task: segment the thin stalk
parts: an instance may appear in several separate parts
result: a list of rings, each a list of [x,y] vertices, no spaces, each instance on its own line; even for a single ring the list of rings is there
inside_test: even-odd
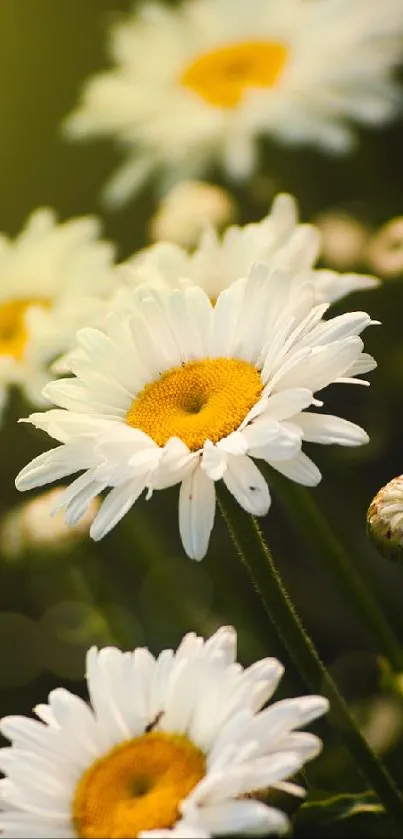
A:
[[[319,560],[333,576],[338,585],[350,602],[355,614],[359,616],[371,634],[379,652],[388,660],[395,671],[399,672],[403,671],[403,650],[371,592],[342,544],[335,535],[310,492],[297,484],[273,474],[271,480],[286,508],[296,523],[305,540],[313,549]]]
[[[403,800],[389,773],[373,752],[361,734],[350,714],[349,710],[337,687],[320,659],[312,641],[305,631],[293,604],[285,588],[255,519],[243,513],[233,498],[219,489],[219,505],[230,534],[240,557],[246,565],[255,587],[259,593],[269,618],[309,689],[315,693],[319,692],[329,699],[331,707],[330,718],[338,729],[358,768],[378,796],[382,804],[403,832]]]

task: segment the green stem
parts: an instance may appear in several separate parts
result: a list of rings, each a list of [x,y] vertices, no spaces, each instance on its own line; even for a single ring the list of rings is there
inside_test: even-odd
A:
[[[321,661],[311,640],[305,631],[293,604],[288,595],[255,519],[244,514],[231,496],[220,489],[218,494],[220,508],[238,553],[247,567],[253,582],[260,595],[270,620],[308,687],[315,693],[319,692],[329,699],[331,707],[330,713],[332,722],[336,725],[360,771],[377,794],[384,807],[394,819],[399,828],[403,831],[403,801],[391,777],[364,739],[350,714],[349,710],[336,685]]]
[[[313,548],[318,558],[332,575],[347,598],[370,632],[379,652],[387,658],[396,672],[403,671],[403,651],[372,594],[341,543],[332,531],[326,519],[317,505],[312,494],[301,486],[279,476],[271,474],[271,480],[283,502],[285,507],[296,522],[307,543]]]

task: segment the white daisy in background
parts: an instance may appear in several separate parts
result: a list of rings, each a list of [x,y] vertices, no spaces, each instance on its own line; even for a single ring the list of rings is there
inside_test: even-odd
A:
[[[146,647],[123,653],[115,648],[91,649],[87,656],[87,684],[92,707],[65,689],[56,689],[49,694],[49,703],[34,708],[41,722],[19,716],[3,717],[0,730],[13,744],[0,750],[0,767],[6,776],[0,783],[0,833],[6,839],[21,837],[65,837],[125,839],[129,837],[206,837],[231,834],[265,835],[283,833],[290,827],[286,814],[258,799],[261,791],[269,801],[272,789],[303,796],[304,790],[286,780],[320,752],[322,743],[315,735],[297,730],[328,711],[327,699],[313,695],[279,701],[262,710],[274,693],[285,669],[275,658],[266,658],[245,669],[236,662],[236,631],[224,626],[206,641],[192,633],[185,636],[176,652],[165,649],[156,660]]]
[[[97,220],[90,217],[78,218],[59,224],[50,208],[37,209],[30,217],[22,232],[13,241],[3,233],[0,237],[0,406],[4,406],[9,386],[15,385],[21,388],[30,401],[42,403],[41,391],[50,378],[49,363],[72,346],[77,329],[89,322],[101,321],[105,314],[105,304],[116,284],[112,270],[114,251],[113,245],[99,239],[100,226]]]
[[[297,202],[290,194],[278,194],[274,200],[270,213],[260,222],[241,227],[236,225],[229,227],[221,239],[211,226],[201,237],[197,248],[191,253],[171,242],[159,242],[137,253],[117,269],[120,281],[130,288],[146,282],[162,288],[174,288],[196,285],[202,287],[213,301],[226,288],[241,277],[246,276],[254,263],[260,261],[272,266],[285,267],[292,271],[312,269],[319,257],[321,249],[321,232],[313,225],[299,223]],[[375,277],[353,273],[342,274],[326,269],[316,269],[311,275],[315,293],[316,302],[334,302],[353,291],[374,288],[380,283]]]
[[[78,544],[83,539],[87,537],[89,528],[100,504],[100,499],[95,499],[89,506],[86,514],[75,527],[70,527],[65,523],[62,513],[52,517],[49,516],[49,507],[57,502],[65,488],[58,486],[39,495],[7,511],[0,519],[0,550],[2,555],[14,561],[31,551],[40,552],[41,554],[62,552],[66,549],[70,550]]]
[[[334,153],[350,150],[355,135],[349,122],[380,125],[394,116],[402,97],[390,74],[402,55],[403,7],[401,0],[386,0],[382,3],[353,0],[190,0],[173,9],[154,2],[145,2],[128,17],[111,28],[109,46],[113,68],[90,79],[85,86],[80,106],[67,120],[66,129],[71,137],[110,136],[118,141],[127,159],[106,190],[110,203],[120,204],[127,200],[154,171],[161,175],[165,186],[180,178],[200,176],[212,163],[219,163],[231,178],[246,179],[256,167],[256,138],[265,134],[289,144],[309,143]]]
[[[63,444],[37,457],[21,471],[16,481],[17,489],[26,490],[84,471],[63,494],[55,509],[66,508],[66,521],[72,525],[84,515],[92,499],[108,487],[112,488],[90,528],[91,537],[99,540],[118,523],[145,489],[149,498],[153,491],[180,483],[179,522],[183,544],[189,556],[200,560],[206,552],[215,516],[215,482],[222,479],[244,510],[255,515],[266,515],[270,505],[269,487],[252,459],[260,459],[290,478],[306,485],[317,485],[322,475],[301,449],[303,441],[354,446],[368,442],[367,434],[357,425],[335,416],[305,410],[311,405],[320,406],[313,394],[335,381],[356,382],[356,376],[374,368],[376,362],[364,352],[360,333],[372,322],[368,315],[358,311],[323,321],[328,304],[316,304],[312,271],[294,273],[256,263],[248,277],[240,279],[219,295],[214,307],[204,290],[196,286],[172,291],[144,285],[127,294],[125,304],[108,314],[106,332],[87,327],[78,333],[78,349],[69,356],[69,365],[76,378],[61,379],[46,386],[43,395],[60,408],[30,415],[29,421]]]

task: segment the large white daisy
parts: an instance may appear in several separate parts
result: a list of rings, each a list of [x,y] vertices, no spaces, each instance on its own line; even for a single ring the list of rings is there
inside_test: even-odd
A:
[[[78,349],[68,360],[75,377],[47,384],[43,394],[59,408],[31,415],[29,421],[63,444],[35,458],[19,475],[15,484],[23,491],[83,471],[64,493],[56,509],[66,506],[66,522],[78,522],[93,497],[108,487],[113,488],[95,518],[90,531],[93,539],[101,539],[129,510],[143,491],[151,492],[180,482],[179,523],[184,547],[190,557],[201,558],[206,552],[215,514],[215,482],[221,479],[246,511],[256,515],[266,515],[270,504],[269,487],[252,459],[261,459],[288,477],[306,485],[316,485],[322,475],[301,449],[303,441],[354,446],[368,442],[364,430],[342,418],[305,410],[316,401],[313,394],[335,381],[356,382],[356,375],[374,369],[374,360],[364,352],[360,333],[372,322],[367,314],[355,311],[326,321],[322,320],[328,304],[315,305],[315,294],[309,270],[295,274],[256,263],[248,278],[241,279],[220,294],[214,307],[205,292],[197,286],[171,292],[144,285],[127,295],[124,305],[108,315],[106,333],[89,327],[78,332]]]
[[[326,698],[314,695],[279,701],[262,710],[275,691],[285,668],[274,658],[263,659],[245,670],[236,660],[236,632],[230,627],[223,627],[206,641],[192,633],[185,636],[176,652],[165,649],[157,659],[144,647],[124,653],[115,648],[91,649],[87,657],[87,684],[92,707],[65,689],[56,689],[49,694],[49,703],[37,706],[35,712],[41,722],[18,716],[2,719],[0,729],[13,745],[0,750],[0,768],[7,777],[0,782],[0,833],[6,839],[25,837],[103,839],[133,839],[137,837],[206,837],[231,834],[267,835],[286,831],[289,825],[286,814],[258,799],[260,790],[270,800],[270,791],[280,790],[303,796],[303,789],[286,780],[321,751],[321,742],[315,735],[297,730],[329,710]]]
[[[143,2],[140,9],[110,29],[109,51],[115,67],[86,83],[81,103],[66,123],[70,136],[81,137],[106,135],[118,140],[128,159],[108,187],[109,200],[121,204],[156,169],[167,185],[175,179],[200,175],[209,164],[219,162],[230,177],[243,179],[255,169],[256,137],[267,134],[289,144],[310,143],[331,151],[344,152],[352,146],[353,135],[350,121],[379,125],[394,116],[400,95],[390,72],[402,54],[403,10],[401,0],[386,0],[382,3],[353,0],[190,0],[173,9],[154,2]]]
[[[91,217],[75,219],[59,224],[51,210],[44,208],[35,211],[30,217],[21,233],[13,240],[4,234],[0,236],[0,406],[4,405],[9,385],[19,386],[31,401],[38,404],[43,402],[41,391],[50,378],[49,365],[56,357],[70,348],[74,341],[76,330],[85,324],[103,320],[105,313],[105,304],[116,284],[112,270],[114,249],[111,244],[99,239],[100,226],[97,220]]]
[[[319,229],[313,225],[299,223],[297,201],[289,194],[279,194],[274,200],[270,213],[260,222],[241,227],[236,225],[230,226],[221,238],[211,226],[201,238],[198,247],[191,253],[178,245],[168,242],[159,242],[136,254],[117,269],[121,282],[130,288],[145,282],[155,284],[159,287],[174,288],[195,285],[202,287],[213,301],[221,292],[239,278],[247,275],[254,262],[259,261],[275,266],[284,266],[292,271],[312,269],[319,257],[321,248],[321,235]],[[334,302],[352,291],[373,288],[380,283],[375,277],[353,273],[342,274],[326,269],[316,269],[311,276],[314,287],[316,302]]]

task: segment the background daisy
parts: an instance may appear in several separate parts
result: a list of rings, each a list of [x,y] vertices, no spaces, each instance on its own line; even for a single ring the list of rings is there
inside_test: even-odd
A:
[[[196,287],[171,292],[144,285],[127,297],[127,305],[108,315],[106,334],[96,329],[84,329],[78,334],[79,349],[68,361],[76,377],[48,384],[43,394],[61,409],[31,415],[30,421],[63,444],[39,456],[18,475],[16,488],[24,490],[85,470],[64,493],[57,509],[66,506],[66,520],[72,524],[84,514],[91,500],[108,486],[113,488],[95,519],[90,532],[94,539],[101,539],[125,515],[146,488],[150,497],[152,491],[180,483],[179,524],[183,544],[189,556],[200,560],[206,552],[215,516],[215,482],[221,478],[243,508],[250,513],[263,516],[271,506],[268,485],[252,459],[261,459],[291,479],[312,487],[320,481],[320,471],[300,447],[304,441],[353,446],[368,442],[367,434],[359,426],[337,417],[304,410],[317,403],[313,394],[335,381],[356,382],[356,375],[374,369],[374,360],[364,352],[360,334],[372,319],[360,311],[324,321],[327,304],[315,305],[314,287],[309,272],[289,273],[257,264],[248,275],[220,294],[214,307],[203,290]]]
[[[288,144],[310,143],[332,152],[346,152],[353,141],[352,121],[373,125],[388,121],[396,111],[400,95],[390,73],[401,57],[403,28],[403,8],[400,0],[376,3],[365,0],[322,0],[313,3],[302,0],[189,0],[173,10],[159,3],[144,2],[133,14],[110,29],[109,49],[114,68],[87,81],[80,105],[68,120],[65,128],[72,137],[108,136],[117,140],[127,159],[107,188],[109,203],[120,204],[129,198],[153,172],[159,173],[165,186],[177,179],[201,175],[213,162],[221,165],[229,177],[244,180],[256,167],[256,138],[266,134]]]
[[[1,805],[0,830],[5,839],[21,837],[115,837],[205,837],[233,834],[269,835],[287,832],[290,823],[284,812],[258,799],[259,790],[267,795],[279,789],[303,797],[304,789],[286,781],[321,751],[321,742],[315,735],[298,730],[329,710],[327,699],[317,695],[283,700],[262,709],[274,693],[285,669],[275,658],[266,658],[245,669],[236,662],[236,632],[230,627],[223,627],[206,641],[191,632],[184,637],[176,652],[165,648],[156,660],[146,647],[124,653],[115,648],[91,649],[87,657],[87,682],[92,707],[62,687],[51,692],[48,703],[34,708],[40,722],[16,715],[1,720],[1,731],[12,743],[11,748],[0,749],[0,767],[7,777],[0,782]]]
[[[258,223],[248,224],[243,227],[235,225],[229,226],[221,238],[210,225],[192,253],[173,243],[159,242],[128,259],[126,263],[117,269],[119,281],[130,288],[142,283],[153,283],[160,287],[181,287],[194,284],[203,288],[209,296],[214,301],[223,290],[240,277],[247,276],[254,262],[262,262],[296,271],[313,268],[319,257],[321,248],[321,235],[319,229],[313,225],[299,223],[297,202],[293,196],[280,193],[274,200],[269,214]],[[334,302],[353,291],[377,287],[379,281],[374,277],[353,273],[340,274],[334,271],[317,268],[311,275],[314,288],[316,302]]]
[[[105,303],[115,285],[112,273],[114,250],[112,244],[99,239],[100,225],[96,219],[89,217],[58,223],[52,210],[44,208],[35,211],[28,220],[22,232],[13,240],[3,234],[0,238],[0,405],[4,405],[9,385],[19,386],[30,401],[38,404],[44,402],[40,392],[51,377],[48,366],[63,352],[69,349],[74,341],[76,330],[84,324],[101,321],[105,314]]]

